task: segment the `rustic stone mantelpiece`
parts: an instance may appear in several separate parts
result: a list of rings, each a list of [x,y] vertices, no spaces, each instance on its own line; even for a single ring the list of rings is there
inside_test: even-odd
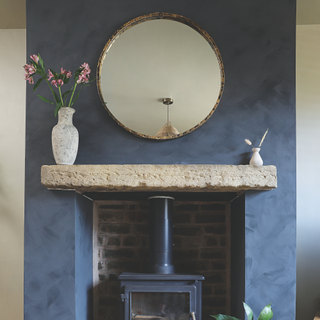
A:
[[[42,166],[41,171],[41,183],[49,189],[54,189],[75,190],[79,192],[131,192],[152,191],[199,192],[235,192],[247,190],[270,190],[277,187],[277,175],[275,166],[226,165],[182,165],[70,165],[64,165]]]

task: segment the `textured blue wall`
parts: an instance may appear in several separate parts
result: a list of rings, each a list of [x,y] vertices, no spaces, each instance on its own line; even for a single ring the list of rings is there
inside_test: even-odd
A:
[[[279,187],[266,193],[262,192],[246,192],[245,209],[245,226],[246,230],[245,249],[245,299],[248,304],[253,307],[257,317],[264,306],[271,303],[274,310],[274,319],[295,319],[296,258],[295,237],[296,232],[295,219],[295,208],[296,204],[294,199],[295,195],[289,193],[294,193],[294,172],[286,172],[287,180],[282,173],[283,169],[279,167]]]
[[[92,215],[93,209],[92,202],[77,193],[76,198],[76,206],[75,210],[76,214],[75,221],[75,276],[76,280],[75,289],[75,299],[76,319],[81,320],[92,319],[93,315],[93,279],[92,275],[93,267],[93,253],[92,244],[93,222]]]
[[[148,163],[153,164],[197,163],[208,164],[239,164],[248,162],[250,150],[244,143],[243,138],[250,138],[256,145],[267,127],[269,132],[261,151],[265,164],[275,164],[278,169],[279,187],[273,191],[247,193],[245,197],[246,251],[245,290],[246,302],[253,307],[256,314],[269,302],[273,303],[276,319],[293,320],[295,311],[295,86],[295,0],[229,0],[225,1],[147,0],[88,0],[53,1],[27,0],[27,54],[40,53],[48,67],[58,70],[62,67],[74,70],[85,60],[95,70],[100,53],[109,37],[124,23],[142,14],[159,11],[181,14],[193,20],[206,30],[216,42],[224,62],[226,77],[225,90],[220,104],[211,119],[194,133],[176,140],[161,142],[139,139],[120,128],[108,115],[102,106],[94,85],[83,89],[81,97],[75,107],[74,123],[80,132],[80,147],[76,164]],[[56,122],[52,106],[41,101],[28,85],[27,90],[25,248],[25,320],[76,319],[75,293],[76,287],[75,248],[77,244],[75,221],[77,213],[75,202],[77,196],[71,193],[47,191],[40,183],[40,166],[46,164],[54,164],[50,139],[51,131]],[[49,91],[44,85],[38,89],[41,94],[49,97]]]
[[[75,225],[74,202],[75,195],[68,193],[62,193],[43,191],[39,190],[37,195],[30,193],[31,189],[40,182],[30,184],[27,174],[26,189],[26,201],[25,208],[26,212],[25,221],[25,262],[24,287],[25,293],[24,304],[25,320],[40,319],[75,319],[75,236]]]
[[[230,204],[231,222],[231,292],[231,314],[238,317],[240,319],[244,319],[244,311],[242,301],[245,301],[245,194],[244,194],[234,199]]]

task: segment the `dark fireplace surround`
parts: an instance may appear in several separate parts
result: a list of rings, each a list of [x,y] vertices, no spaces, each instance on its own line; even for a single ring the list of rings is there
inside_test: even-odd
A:
[[[201,254],[202,260],[198,263],[208,263],[212,266],[204,272],[208,277],[205,288],[205,303],[202,315],[202,319],[210,319],[209,313],[225,313],[242,316],[241,303],[245,298],[245,192],[252,190],[268,192],[277,186],[276,168],[272,166],[261,167],[249,166],[179,165],[154,166],[150,165],[111,165],[107,166],[42,166],[42,184],[51,189],[60,189],[75,190],[82,193],[82,202],[94,201],[93,236],[93,249],[92,249],[92,230],[89,229],[93,222],[86,224],[86,230],[77,228],[78,238],[87,243],[87,250],[81,253],[85,255],[94,250],[91,276],[93,271],[93,291],[87,289],[82,295],[87,295],[87,307],[92,306],[92,294],[95,298],[94,305],[94,319],[119,319],[120,286],[116,279],[119,273],[109,272],[104,264],[113,270],[149,272],[158,274],[165,273],[174,274],[175,267],[172,263],[172,252],[169,257],[161,255],[153,256],[154,250],[150,251],[151,270],[145,260],[143,255],[126,263],[121,257],[134,252],[127,249],[113,250],[101,249],[103,244],[110,241],[111,248],[115,248],[129,238],[119,240],[119,236],[132,224],[135,231],[132,233],[143,233],[143,227],[149,230],[149,226],[138,224],[139,229],[134,226],[135,216],[126,224],[120,223],[124,216],[115,209],[112,214],[107,211],[102,219],[102,226],[112,237],[103,240],[104,231],[99,239],[100,226],[97,221],[103,208],[117,208],[117,204],[137,204],[140,209],[149,200],[161,206],[163,198],[169,198],[189,208],[199,204],[203,207],[210,205],[211,211],[218,207],[223,208],[222,214],[216,215],[213,221],[223,222],[224,224],[211,225],[206,211],[207,219],[202,227],[207,235],[207,241],[216,241],[211,236],[225,235],[219,241],[221,245],[226,247],[224,254],[209,246]],[[189,245],[184,250],[184,255],[192,257],[192,228],[179,224],[184,228],[183,235],[190,234],[191,239],[183,238]],[[139,220],[149,220],[153,229],[150,235],[157,233],[158,220],[153,222],[153,212],[159,209],[154,205],[147,218],[140,212]],[[141,239],[155,249],[161,243],[157,244],[160,233],[149,239]],[[190,262],[191,268],[184,268],[178,265],[178,270],[188,270],[190,275],[198,271],[196,264],[186,260],[184,264]],[[115,257],[120,256],[121,261],[102,262],[107,256]],[[195,212],[192,222],[201,221],[200,213]],[[91,278],[82,274],[79,281],[83,282],[86,278],[90,287]],[[92,212],[87,212],[85,220],[91,220]],[[219,263],[219,257],[223,258],[224,270]],[[173,243],[173,234],[168,228],[169,237]],[[86,256],[87,271],[91,268]],[[96,273],[100,268],[108,272]],[[138,262],[143,267],[134,267]],[[175,254],[182,255],[179,249]],[[119,224],[111,224],[114,220]],[[169,263],[169,267],[161,264]],[[222,233],[220,228],[226,228]],[[132,176],[136,178],[127,180]],[[172,217],[172,222],[177,220]],[[209,192],[211,188],[214,192]]]

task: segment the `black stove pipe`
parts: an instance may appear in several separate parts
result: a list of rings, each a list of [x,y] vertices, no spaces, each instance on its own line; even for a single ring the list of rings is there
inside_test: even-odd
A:
[[[150,234],[149,239],[150,245],[150,258],[151,272],[158,274],[166,274],[175,273],[175,269],[172,263],[173,239],[173,202],[174,198],[167,196],[156,196],[147,198],[150,200]]]

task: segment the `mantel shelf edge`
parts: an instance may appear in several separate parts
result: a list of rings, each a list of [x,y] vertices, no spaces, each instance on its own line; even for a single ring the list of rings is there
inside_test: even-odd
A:
[[[41,183],[49,189],[58,190],[74,190],[80,193],[89,192],[132,192],[157,191],[194,192],[239,192],[249,190],[270,190],[277,187],[277,171],[275,166],[226,165],[182,165],[178,164],[172,165],[134,165],[125,164],[123,165],[54,165],[49,166],[45,165],[41,167]]]

